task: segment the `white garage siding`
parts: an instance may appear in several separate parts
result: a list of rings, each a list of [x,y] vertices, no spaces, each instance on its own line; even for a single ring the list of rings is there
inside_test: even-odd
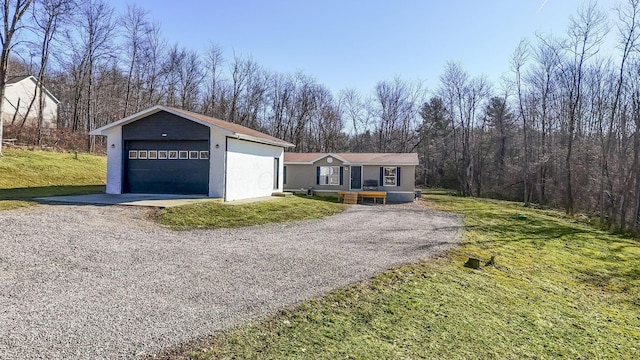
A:
[[[107,130],[107,175],[106,194],[122,194],[123,165],[122,154],[123,149],[122,138],[122,127],[115,127]]]
[[[260,197],[270,196],[275,191],[281,191],[282,187],[282,179],[283,157],[284,151],[282,147],[274,146],[236,139],[227,138],[226,171],[226,183],[225,201],[229,201]],[[278,185],[274,188],[274,168],[275,158],[279,158]]]

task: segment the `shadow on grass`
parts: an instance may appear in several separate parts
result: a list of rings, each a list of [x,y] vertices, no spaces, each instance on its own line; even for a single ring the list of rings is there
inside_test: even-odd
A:
[[[75,195],[82,195],[89,194],[102,193],[106,190],[104,185],[64,185],[62,186],[50,186],[36,187],[20,188],[0,189],[0,201],[5,200],[16,200],[29,201],[35,198],[52,196]]]
[[[521,223],[521,220],[514,219],[509,223],[491,224],[471,225],[467,225],[467,229],[474,229],[485,232],[500,234],[500,240],[488,240],[492,242],[535,241],[546,241],[554,239],[558,239],[569,236],[592,232],[590,230],[577,228],[573,226],[556,223],[552,224],[548,224],[548,222],[536,221],[539,224],[525,223]]]
[[[329,196],[321,196],[315,195],[311,196],[303,195],[294,195],[294,196],[302,199],[317,200],[332,203],[340,203],[340,202],[337,197]]]

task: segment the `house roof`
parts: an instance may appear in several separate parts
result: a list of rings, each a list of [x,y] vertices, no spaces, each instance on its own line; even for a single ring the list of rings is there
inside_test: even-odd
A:
[[[161,111],[165,111],[208,127],[215,127],[229,132],[231,136],[239,139],[257,142],[284,147],[293,147],[294,145],[290,143],[261,132],[238,124],[232,123],[211,117],[189,111],[162,105],[157,105],[97,129],[90,132],[91,135],[106,135],[105,131],[118,126],[122,126]]]
[[[375,165],[418,165],[419,162],[417,153],[300,153],[284,152],[284,164],[312,164],[326,157],[331,156],[342,161],[343,163],[352,164]]]
[[[24,80],[28,79],[32,81],[37,85],[38,83],[37,79],[32,75],[22,75],[18,76],[12,76],[8,77],[6,82],[7,88]],[[56,98],[46,87],[43,87],[44,92],[58,105],[61,101]]]
[[[14,84],[19,82],[30,77],[32,77],[32,75],[19,75],[17,76],[8,76],[6,82],[6,84]]]

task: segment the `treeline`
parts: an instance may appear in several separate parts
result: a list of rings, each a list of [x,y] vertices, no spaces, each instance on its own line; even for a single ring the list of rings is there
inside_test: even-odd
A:
[[[295,151],[410,151],[417,137],[418,110],[423,97],[422,85],[406,83],[398,79],[381,82],[376,88],[375,101],[367,101],[353,89],[334,94],[316,79],[306,73],[279,73],[267,69],[250,57],[236,55],[226,56],[218,45],[212,44],[206,49],[192,49],[164,40],[159,23],[149,17],[148,11],[130,4],[124,13],[118,15],[108,2],[100,0],[36,0],[31,5],[31,12],[23,16],[24,27],[21,34],[26,41],[17,47],[10,72],[35,74],[56,97],[61,100],[58,127],[83,133],[157,104],[162,104],[197,112],[261,130],[295,144]],[[88,149],[93,151],[95,139],[89,137]],[[21,0],[26,7],[28,1]]]
[[[159,24],[149,17],[148,11],[131,4],[121,15],[103,0],[5,0],[5,4],[21,4],[28,8],[15,35],[23,41],[12,50],[10,73],[28,72],[37,76],[61,101],[58,126],[81,134],[156,104],[167,104],[258,129],[296,144],[294,151],[419,152],[418,183],[455,188],[464,195],[504,198],[599,215],[602,222],[618,228],[638,228],[640,196],[640,65],[639,42],[640,0],[620,0],[614,9],[602,8],[593,1],[578,9],[564,35],[532,34],[531,39],[523,40],[511,56],[511,67],[500,81],[493,84],[486,79],[468,74],[460,63],[450,62],[439,76],[439,85],[427,92],[422,83],[398,78],[379,81],[369,95],[349,89],[334,93],[310,74],[273,72],[250,57],[224,53],[215,43],[204,49],[192,49],[165,41]],[[94,139],[88,138],[87,147],[92,150]]]
[[[640,187],[640,68],[639,39],[640,5],[638,0],[630,0],[618,3],[609,16],[594,3],[586,3],[571,19],[565,36],[537,35],[530,41],[522,41],[512,55],[510,76],[492,89],[483,78],[469,76],[459,64],[449,63],[440,78],[440,85],[435,97],[423,105],[420,150],[425,166],[422,171],[431,183],[455,186],[464,195],[497,197],[564,208],[569,214],[577,210],[598,215],[603,223],[620,229],[637,228],[639,223]],[[615,39],[615,48],[604,42]]]

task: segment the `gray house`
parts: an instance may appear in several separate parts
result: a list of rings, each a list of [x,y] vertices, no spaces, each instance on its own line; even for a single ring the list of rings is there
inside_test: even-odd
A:
[[[298,192],[311,190],[320,195],[337,196],[339,192],[352,191],[374,190],[386,193],[386,199],[390,202],[406,202],[413,201],[415,188],[415,168],[419,163],[417,153],[296,153],[284,152],[284,171],[283,178],[285,191]]]

